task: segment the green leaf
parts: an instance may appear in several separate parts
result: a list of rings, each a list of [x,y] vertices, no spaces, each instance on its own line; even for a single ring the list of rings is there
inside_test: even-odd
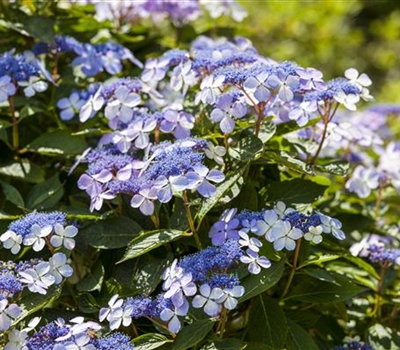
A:
[[[182,328],[175,339],[171,350],[185,350],[195,345],[205,338],[210,331],[213,327],[214,321],[207,319],[202,319]]]
[[[302,203],[311,203],[313,202],[323,195],[325,191],[328,187],[323,185],[318,184],[310,180],[296,178],[291,180],[271,183],[266,189],[267,197],[267,201],[282,201],[287,204]]]
[[[4,194],[6,199],[18,207],[23,208],[24,208],[25,205],[24,200],[19,191],[13,186],[3,181],[0,181]]]
[[[166,243],[177,239],[185,235],[185,231],[173,230],[155,230],[153,231],[144,232],[130,242],[125,253],[123,257],[119,262],[120,263],[130,259],[132,259],[142,255]]]
[[[132,340],[132,342],[134,345],[134,349],[137,350],[152,350],[157,348],[168,342],[173,342],[164,336],[164,335],[156,333],[148,333],[143,335],[142,335]]]
[[[286,318],[283,311],[277,302],[264,294],[258,296],[254,301],[251,308],[249,319],[249,326],[248,330],[251,341],[260,342],[275,349],[282,349],[285,343],[288,329],[287,326]]]
[[[350,255],[345,255],[344,258],[349,261],[351,262],[360,268],[365,271],[370,275],[374,277],[378,280],[380,279],[380,277],[378,273],[372,265],[367,262],[363,259],[362,258]]]
[[[89,273],[78,283],[76,287],[79,292],[83,292],[100,291],[104,279],[104,275],[105,271],[103,266],[100,260],[98,260],[94,265]]]
[[[314,264],[317,265],[321,266],[323,263],[335,260],[341,257],[340,255],[330,254],[321,254],[323,255],[312,256],[307,260],[301,263],[300,267],[303,267]]]
[[[26,158],[22,160],[11,164],[6,166],[0,167],[0,174],[22,180],[28,182],[35,183],[39,183],[44,181],[44,172],[41,168],[34,164],[30,163]]]
[[[370,346],[375,350],[396,350],[400,349],[400,333],[396,330],[385,326],[381,324],[376,324],[368,329],[367,334],[367,341]]]
[[[288,153],[284,151],[276,150],[270,150],[263,153],[263,158],[274,164],[283,165],[292,170],[302,173],[310,175],[314,175],[314,172],[312,166],[301,160],[294,157]]]
[[[332,303],[346,300],[366,290],[365,288],[358,286],[351,282],[346,277],[330,272],[331,276],[335,279],[335,283],[329,283],[310,277],[303,277],[301,282],[297,285],[294,288],[286,299],[293,299],[313,303]]]
[[[261,140],[252,134],[249,134],[244,137],[240,139],[234,147],[229,147],[229,155],[233,158],[240,161],[245,162],[255,159],[262,149],[263,148],[263,144]]]
[[[54,30],[54,23],[51,18],[45,17],[38,15],[28,16],[27,17],[23,24],[25,30],[33,37],[41,41],[49,44],[54,42],[55,33]]]
[[[269,123],[265,123],[261,124],[261,125],[258,137],[262,142],[264,144],[272,138],[276,132],[277,128],[278,127],[274,124],[270,122]],[[282,123],[285,124],[287,123]]]
[[[50,208],[55,206],[62,197],[64,193],[63,187],[58,178],[58,173],[51,178],[44,182],[36,185],[32,188],[28,194],[26,204],[27,208],[35,209],[39,209],[41,210]]]
[[[201,350],[242,350],[247,349],[246,344],[237,339],[233,339],[225,338],[227,339],[218,340],[214,340],[213,342],[202,347]]]
[[[101,249],[115,249],[125,247],[142,229],[137,223],[126,217],[117,217],[113,218],[109,218],[104,220],[100,220],[88,226],[82,230],[80,234],[84,237],[87,243],[93,247]]]
[[[245,293],[239,300],[239,303],[252,298],[264,292],[272,287],[279,281],[283,274],[284,268],[284,263],[283,259],[278,262],[273,262],[270,268],[266,269],[262,269],[258,275],[251,274],[244,278],[242,284],[245,289]]]
[[[314,166],[315,170],[317,170],[323,172],[341,176],[346,176],[348,172],[349,168],[349,163],[344,161],[335,161],[330,163],[326,165],[321,165],[319,164]]]
[[[327,271],[323,269],[317,268],[306,268],[301,271],[313,277],[322,281],[328,282],[330,283],[337,284],[335,278]]]
[[[33,313],[43,308],[47,305],[51,303],[58,298],[61,293],[61,289],[60,285],[52,285],[47,291],[46,296],[38,293],[33,293],[26,289],[22,292],[22,298],[18,300],[18,305],[22,310],[22,312],[17,319],[14,320],[13,325],[15,325],[23,319]]]
[[[58,130],[53,132],[47,133],[41,135],[30,143],[27,147],[29,151],[47,155],[56,155],[81,154],[87,147],[86,141],[80,137],[76,136],[72,136],[68,131],[64,130]]]
[[[172,259],[168,256],[163,259],[158,259],[148,255],[143,255],[131,262],[124,263],[118,266],[114,276],[117,281],[132,290],[135,294],[146,295],[150,295],[156,288],[162,279],[162,275],[164,270]]]
[[[89,314],[97,313],[99,310],[99,306],[96,300],[91,293],[81,293],[78,297],[78,306],[79,310],[85,313],[91,313]]]
[[[318,348],[310,334],[295,322],[288,318],[287,319],[288,331],[287,338],[286,342],[287,350],[318,350]]]
[[[6,121],[0,120],[0,130],[3,129],[4,129],[8,128],[12,126],[12,123]]]
[[[197,213],[195,218],[200,222],[201,222],[207,213],[216,205],[217,205],[220,200],[227,195],[232,199],[240,193],[235,190],[234,197],[230,196],[229,195],[229,191],[238,183],[243,184],[243,180],[242,175],[246,167],[245,167],[234,173],[231,173],[227,175],[224,182],[218,186],[216,191],[213,196],[202,201],[201,207]],[[228,203],[225,200],[224,203]]]

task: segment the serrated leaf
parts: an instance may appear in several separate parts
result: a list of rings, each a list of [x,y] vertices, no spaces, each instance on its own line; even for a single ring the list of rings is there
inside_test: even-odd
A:
[[[83,236],[87,243],[93,247],[101,249],[115,249],[125,247],[131,241],[133,237],[137,236],[142,229],[137,223],[126,217],[116,217],[114,218],[110,218],[98,221],[85,227],[80,233]]]
[[[241,284],[245,289],[245,294],[238,300],[241,302],[252,298],[264,292],[272,287],[279,281],[283,274],[284,268],[284,263],[283,259],[278,262],[273,262],[270,268],[266,269],[262,269],[260,273],[256,275],[251,274],[244,278]]]
[[[227,175],[225,181],[217,187],[217,189],[213,196],[202,201],[201,207],[197,213],[195,219],[201,222],[205,216],[214,206],[218,204],[218,203],[230,190],[233,187],[242,179],[242,175],[245,169],[245,167],[236,172]]]
[[[152,231],[144,232],[137,237],[130,241],[126,251],[123,257],[119,262],[120,263],[130,259],[132,259],[142,255],[166,243],[177,239],[185,235],[185,231],[173,230],[156,230]]]
[[[156,349],[164,344],[172,341],[164,336],[164,335],[156,333],[149,333],[142,335],[132,340],[132,342],[134,345],[134,349],[137,350],[151,350]]]
[[[287,319],[288,331],[287,338],[286,342],[287,350],[318,350],[318,348],[310,334],[295,322],[288,318]]]
[[[249,319],[249,326],[248,330],[251,340],[253,341],[262,343],[275,349],[282,349],[286,341],[287,329],[287,325],[286,318],[283,311],[277,302],[273,299],[265,295],[259,295],[254,301],[251,308]]]
[[[304,302],[317,303],[332,303],[346,300],[366,290],[365,289],[351,282],[345,277],[334,273],[330,273],[336,283],[329,283],[310,277],[304,277],[300,283],[296,285],[286,299],[292,299]]]
[[[214,321],[207,319],[202,319],[182,328],[175,339],[171,350],[185,350],[195,345],[205,338],[210,331],[213,327]]]
[[[22,180],[28,182],[35,183],[39,183],[44,181],[44,172],[41,168],[25,159],[2,167],[0,167],[0,174]]]
[[[55,206],[62,197],[64,193],[63,187],[58,178],[58,173],[51,178],[44,182],[36,185],[32,188],[28,194],[27,198],[26,203],[27,208],[34,209],[39,209],[41,210],[50,208]]]
[[[266,189],[267,197],[267,201],[282,201],[287,204],[304,203],[311,203],[318,199],[319,197],[323,195],[325,191],[328,187],[323,185],[318,184],[310,180],[296,178],[291,180],[284,181],[271,183]]]
[[[3,181],[0,181],[4,194],[6,199],[18,207],[24,208],[25,205],[24,200],[19,191],[13,186]]]
[[[70,155],[81,154],[87,147],[86,141],[80,137],[76,136],[72,136],[68,131],[64,130],[57,130],[57,131],[46,133],[41,135],[30,143],[27,147],[29,151],[47,155]]]
[[[76,287],[79,292],[83,292],[100,291],[104,279],[104,275],[105,271],[103,266],[101,262],[97,261],[92,268],[92,270],[78,283]]]

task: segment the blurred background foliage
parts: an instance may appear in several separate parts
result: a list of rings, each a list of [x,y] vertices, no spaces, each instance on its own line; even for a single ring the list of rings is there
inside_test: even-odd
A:
[[[148,22],[133,23],[129,26],[114,26],[110,23],[98,23],[93,17],[93,5],[73,7],[68,9],[68,2],[58,1],[63,6],[57,6],[57,1],[22,0],[18,1],[0,0],[0,20],[5,19],[14,23],[19,21],[21,26],[12,28],[17,36],[9,35],[10,28],[4,27],[4,20],[0,25],[0,43],[1,51],[9,50],[17,44],[21,47],[25,39],[26,50],[32,45],[33,40],[21,37],[22,29],[38,35],[33,39],[48,39],[51,34],[51,22],[43,19],[58,18],[54,26],[54,31],[76,37],[79,32],[79,41],[97,41],[108,40],[110,35],[132,50],[139,59],[145,59],[148,53],[177,46],[184,47],[200,34],[229,36],[240,35],[249,38],[262,54],[278,61],[286,60],[295,61],[300,65],[314,67],[324,72],[326,80],[342,75],[347,68],[353,67],[368,74],[374,82],[371,91],[378,102],[399,102],[398,92],[400,88],[400,4],[395,0],[301,1],[276,0],[272,1],[252,1],[240,0],[239,2],[250,14],[240,25],[229,18],[212,19],[206,17],[177,29],[166,21],[156,24]],[[25,17],[19,10],[22,4],[26,11],[36,13],[38,17]],[[65,3],[66,9],[62,8]]]
[[[371,91],[378,102],[400,102],[399,94],[400,88],[400,4],[393,0],[374,1],[364,0],[336,1],[289,1],[279,0],[277,1],[242,1],[241,4],[249,11],[249,16],[241,23],[239,31],[252,40],[261,53],[279,61],[284,60],[296,61],[299,65],[314,67],[322,71],[327,79],[343,75],[344,71],[351,66],[368,74],[374,82]]]

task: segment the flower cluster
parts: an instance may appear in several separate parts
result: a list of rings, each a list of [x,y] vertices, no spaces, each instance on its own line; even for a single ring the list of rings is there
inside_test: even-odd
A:
[[[393,245],[393,237],[387,237],[381,236],[374,234],[367,234],[361,241],[356,243],[350,248],[350,252],[355,256],[360,256],[366,258],[374,263],[378,263],[385,266],[396,265],[400,265],[400,249],[394,248],[390,246]]]
[[[100,321],[107,320],[112,330],[118,328],[122,325],[127,326],[132,322],[132,318],[136,319],[141,317],[158,318],[167,323],[169,330],[174,333],[178,333],[181,328],[180,318],[188,314],[190,306],[197,308],[204,308],[204,312],[209,316],[216,317],[221,313],[222,309],[232,310],[236,308],[238,300],[245,292],[244,287],[240,286],[240,282],[236,271],[239,266],[243,252],[237,240],[229,240],[220,246],[211,246],[196,253],[184,257],[179,260],[175,259],[170,267],[166,268],[163,275],[163,292],[155,298],[137,296],[126,300],[118,299],[118,295],[113,296],[110,300],[107,308],[102,308],[99,315]]]
[[[82,43],[72,37],[66,36],[56,36],[53,44],[40,43],[36,44],[32,49],[35,55],[47,54],[56,55],[64,53],[73,52],[77,57],[74,58],[71,65],[78,70],[84,77],[91,77],[96,75],[103,71],[105,71],[110,74],[117,74],[122,71],[122,60],[128,60],[142,68],[142,64],[134,56],[130,50],[119,44],[111,42],[99,44]]]
[[[19,254],[22,245],[27,246],[32,246],[33,250],[37,252],[42,250],[46,244],[53,250],[53,248],[58,248],[62,246],[71,251],[75,246],[75,242],[74,238],[77,234],[78,230],[75,226],[71,225],[66,226],[66,214],[59,212],[47,213],[33,212],[15,221],[10,224],[7,231],[0,236],[3,248],[10,249],[13,254]]]
[[[283,202],[278,202],[273,209],[257,212],[252,212],[244,211],[238,214],[236,209],[228,209],[221,215],[220,220],[211,227],[210,234],[213,245],[221,245],[228,239],[238,239],[242,247],[247,247],[248,256],[241,259],[250,262],[249,270],[258,271],[260,269],[254,265],[263,261],[262,257],[258,257],[257,253],[262,246],[262,242],[256,237],[263,237],[269,242],[273,243],[274,249],[278,251],[285,249],[290,250],[294,250],[296,245],[296,240],[302,238],[315,244],[321,243],[323,239],[323,233],[330,233],[337,239],[343,240],[346,237],[341,229],[341,224],[338,220],[318,212],[308,215],[299,212],[292,208],[287,208]]]
[[[71,319],[68,324],[64,319],[60,318],[45,325],[36,330],[35,329],[40,321],[37,317],[30,322],[28,327],[21,330],[13,329],[8,332],[8,342],[5,347],[5,350],[18,350],[22,349],[37,350],[70,350],[74,349],[91,350],[109,350],[114,349],[129,350],[133,350],[134,346],[128,336],[121,333],[113,333],[106,336],[101,336],[99,332],[101,328],[98,323],[91,321],[85,322],[83,317],[78,317]]]
[[[42,92],[46,90],[48,86],[47,80],[52,82],[51,76],[34,56],[32,52],[26,52],[23,54],[16,54],[11,51],[0,55],[0,103],[7,101],[8,98],[16,94],[19,89],[23,89],[24,95],[27,97],[32,97],[38,92]]]
[[[206,141],[191,139],[182,139],[174,143],[166,142],[149,148],[147,153],[142,159],[136,156],[137,152],[122,153],[115,145],[107,146],[92,151],[85,157],[89,164],[88,172],[82,175],[78,182],[78,187],[86,192],[91,198],[91,209],[100,210],[104,199],[114,199],[120,192],[132,196],[131,206],[139,209],[144,215],[152,215],[154,211],[154,201],[157,200],[162,203],[166,203],[170,201],[175,193],[181,193],[187,190],[196,190],[202,197],[209,197],[216,191],[216,187],[210,182],[220,183],[224,178],[223,173],[215,169],[209,170],[203,163],[204,156],[203,151],[207,145]]]
[[[212,18],[217,18],[223,15],[230,16],[236,21],[242,21],[247,15],[246,11],[238,5],[236,1],[221,1],[211,4],[207,1],[201,0],[192,0],[182,1],[166,0],[160,1],[146,0],[134,3],[121,1],[112,2],[82,1],[71,0],[72,3],[84,4],[89,3],[94,3],[96,12],[95,18],[99,21],[113,21],[119,27],[124,24],[135,22],[141,19],[150,19],[157,24],[166,18],[171,20],[177,27],[195,20],[199,18],[202,14],[202,10],[201,5],[203,5]]]

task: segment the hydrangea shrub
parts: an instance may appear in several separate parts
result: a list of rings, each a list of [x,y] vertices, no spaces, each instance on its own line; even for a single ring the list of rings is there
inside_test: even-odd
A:
[[[163,1],[113,2],[72,1],[56,3],[11,4],[3,15],[7,30],[20,39],[14,48],[0,52],[0,134],[1,146],[0,183],[2,191],[0,219],[0,346],[6,350],[215,349],[394,349],[400,346],[398,303],[399,230],[397,209],[400,187],[400,149],[395,119],[400,115],[400,106],[375,103],[369,89],[372,83],[368,75],[352,67],[345,68],[343,76],[327,80],[319,69],[262,56],[246,37],[218,37],[199,33],[191,41],[179,40],[186,27],[201,16],[231,16],[234,21],[242,21],[246,11],[234,1],[220,1],[212,7],[208,1]],[[174,44],[168,47],[151,34],[155,25],[170,28]],[[80,20],[67,31],[63,22]]]

